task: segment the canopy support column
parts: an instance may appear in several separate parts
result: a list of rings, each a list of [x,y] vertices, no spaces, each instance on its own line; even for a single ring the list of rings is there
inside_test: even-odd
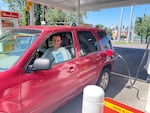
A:
[[[30,12],[30,25],[34,25],[34,3],[31,7]]]
[[[133,35],[131,31],[132,23],[133,10],[133,6],[131,6],[130,18],[129,23],[128,33],[127,38],[127,42],[128,44],[131,40],[131,35]]]
[[[118,29],[118,39],[116,40],[120,41],[121,34],[122,26],[122,21],[123,17],[124,7],[121,7],[121,11],[120,20],[120,25]]]
[[[80,0],[78,0],[78,4],[77,11],[77,25],[81,24],[80,23]]]

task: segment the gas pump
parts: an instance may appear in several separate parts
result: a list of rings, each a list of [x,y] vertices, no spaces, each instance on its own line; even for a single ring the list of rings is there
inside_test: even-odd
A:
[[[150,76],[150,52],[149,50],[148,57],[148,58],[146,66],[146,70],[148,75]],[[149,39],[150,41],[150,38]]]
[[[145,108],[145,113],[150,113],[150,84],[149,82],[149,86],[147,98],[147,102]],[[147,62],[146,66],[146,70],[149,77],[150,79],[150,50],[149,50]],[[148,45],[150,45],[150,36],[149,39]]]

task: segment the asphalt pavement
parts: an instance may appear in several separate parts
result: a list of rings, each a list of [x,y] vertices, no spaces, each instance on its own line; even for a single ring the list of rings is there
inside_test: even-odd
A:
[[[111,77],[111,81],[106,91],[105,92],[105,97],[109,97],[126,105],[130,106],[139,110],[144,111],[145,109],[146,102],[148,89],[149,85],[148,83],[142,80],[137,80],[132,88],[130,88],[130,82],[133,82],[133,79],[130,81],[128,77],[123,75],[119,75],[114,73],[112,73]],[[82,99],[83,95],[81,93],[80,95],[76,97],[57,110],[53,113],[82,113]]]

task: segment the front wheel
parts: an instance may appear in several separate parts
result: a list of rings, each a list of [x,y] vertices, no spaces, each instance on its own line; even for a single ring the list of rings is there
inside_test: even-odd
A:
[[[104,91],[106,89],[109,83],[110,75],[110,70],[108,68],[104,68],[102,71],[96,84],[102,88]]]

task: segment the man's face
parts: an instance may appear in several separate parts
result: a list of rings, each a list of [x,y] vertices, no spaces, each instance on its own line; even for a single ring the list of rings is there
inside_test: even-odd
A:
[[[59,36],[53,36],[52,42],[55,49],[57,49],[61,47],[61,42],[62,44],[61,37]]]

